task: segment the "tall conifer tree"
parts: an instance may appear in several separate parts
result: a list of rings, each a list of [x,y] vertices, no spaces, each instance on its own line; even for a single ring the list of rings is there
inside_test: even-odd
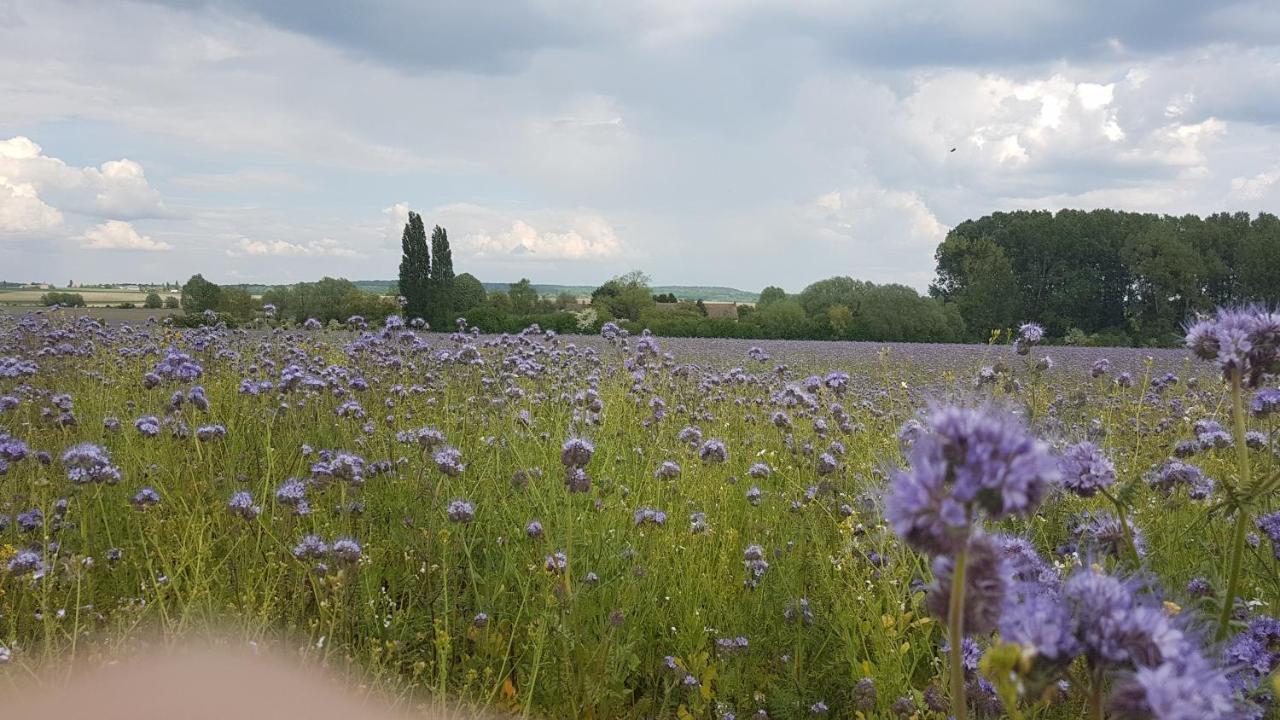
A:
[[[428,303],[429,311],[428,319],[436,330],[446,331],[454,318],[450,316],[455,306],[453,289],[454,273],[450,247],[446,230],[438,225],[433,230],[431,241],[432,262],[430,269],[430,295]]]
[[[411,211],[402,236],[402,257],[399,269],[399,292],[406,300],[405,312],[410,319],[418,317],[428,319],[429,305],[431,290],[431,268],[430,257],[424,225],[420,215]]]

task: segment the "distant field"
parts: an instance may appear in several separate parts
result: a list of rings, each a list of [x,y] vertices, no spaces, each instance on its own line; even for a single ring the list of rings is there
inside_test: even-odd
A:
[[[39,305],[41,297],[48,292],[62,292],[81,294],[89,305],[104,305],[131,302],[141,305],[145,300],[147,293],[130,291],[85,289],[75,289],[62,289],[46,290],[32,289],[0,290],[0,304],[31,305]]]
[[[132,309],[125,309],[109,307],[89,307],[87,308],[63,308],[56,311],[61,314],[75,316],[88,316],[100,319],[112,324],[131,324],[145,322],[151,317],[161,318],[166,316],[180,314],[181,310],[171,309],[145,309],[140,307]],[[32,312],[50,312],[45,308],[28,305],[6,305],[0,302],[0,315],[16,316]]]

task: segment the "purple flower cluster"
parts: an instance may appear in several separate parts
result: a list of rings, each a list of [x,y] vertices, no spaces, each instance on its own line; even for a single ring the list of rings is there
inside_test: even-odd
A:
[[[451,501],[447,507],[447,514],[449,521],[457,523],[469,523],[475,518],[475,507],[471,502],[459,498]]]
[[[68,479],[74,484],[80,485],[92,483],[97,484],[114,484],[120,481],[122,477],[120,470],[111,464],[109,454],[106,449],[91,443],[81,443],[65,450],[60,461],[66,469]]]
[[[1239,372],[1243,386],[1253,388],[1259,387],[1266,376],[1280,374],[1280,313],[1272,312],[1260,306],[1230,307],[1219,308],[1213,316],[1200,319],[1187,328],[1186,345],[1198,358],[1215,362],[1227,379]]]
[[[203,367],[188,354],[180,352],[175,349],[170,349],[165,358],[155,365],[150,375],[144,380],[144,384],[151,386],[160,382],[166,381],[189,382],[199,378],[203,373]]]
[[[1081,497],[1090,497],[1114,484],[1116,480],[1115,466],[1095,444],[1088,442],[1082,442],[1066,449],[1061,455],[1060,466],[1063,487]]]
[[[915,549],[936,554],[951,554],[965,547],[978,508],[994,519],[1030,514],[1061,475],[1056,461],[1045,444],[1033,438],[1013,416],[989,407],[975,408],[944,407],[934,411],[928,421],[929,431],[914,442],[909,453],[910,470],[895,473],[884,513],[897,534]]]

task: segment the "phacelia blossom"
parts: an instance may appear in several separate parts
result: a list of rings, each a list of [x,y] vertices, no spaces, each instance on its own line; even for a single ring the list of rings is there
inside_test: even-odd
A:
[[[450,446],[445,446],[434,454],[433,459],[438,470],[448,476],[458,476],[466,467],[462,460],[462,455],[460,451]]]
[[[261,507],[254,504],[251,494],[247,491],[238,491],[233,494],[228,502],[228,510],[231,514],[242,518],[246,520],[254,520],[261,512]]]
[[[1032,347],[1039,344],[1043,340],[1045,333],[1044,328],[1040,325],[1033,322],[1023,324],[1019,327],[1017,336],[1014,342],[1015,351],[1020,355],[1027,355]]]
[[[727,449],[723,441],[713,438],[706,441],[699,450],[699,457],[705,462],[724,463],[727,459]]]
[[[314,534],[310,534],[303,537],[299,543],[293,548],[292,553],[297,559],[318,559],[326,557],[329,553],[329,545],[319,536]]]
[[[349,538],[341,538],[334,541],[330,548],[330,554],[336,561],[346,564],[353,564],[359,561],[362,555],[362,547],[356,540]]]
[[[1255,417],[1264,418],[1280,411],[1280,389],[1267,388],[1257,392],[1251,402],[1250,407],[1252,413]]]
[[[1090,497],[1114,484],[1116,477],[1114,465],[1096,445],[1086,441],[1069,447],[1063,452],[1060,462],[1063,487],[1081,497]]]
[[[594,453],[594,445],[588,440],[580,438],[571,438],[563,444],[561,452],[561,464],[567,468],[580,468],[588,465]]]
[[[1050,486],[1061,478],[1057,462],[1045,444],[1032,437],[1015,417],[989,407],[975,408],[943,407],[933,412],[928,421],[930,432],[915,441],[909,453],[910,469],[895,473],[884,513],[897,534],[919,551],[948,555],[963,547],[978,508],[994,519],[1029,515],[1039,504]]]
[[[469,523],[475,518],[475,508],[472,503],[463,499],[454,499],[449,504],[447,508],[447,515],[450,521],[458,523]]]
[[[120,481],[122,476],[120,470],[111,464],[109,454],[106,449],[91,443],[82,443],[65,450],[61,459],[66,470],[68,479],[74,484],[102,483],[114,484]]]
[[[1213,316],[1200,319],[1187,328],[1186,345],[1199,358],[1216,363],[1228,380],[1236,373],[1240,374],[1242,385],[1251,388],[1257,388],[1266,376],[1280,373],[1280,313],[1272,312],[1260,306],[1220,307]]]

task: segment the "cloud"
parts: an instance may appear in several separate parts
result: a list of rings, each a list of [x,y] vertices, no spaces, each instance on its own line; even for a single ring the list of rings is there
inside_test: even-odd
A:
[[[100,218],[119,218],[132,219],[164,216],[167,212],[158,192],[148,184],[142,165],[127,159],[108,161],[97,167],[74,167],[57,158],[45,155],[41,146],[25,136],[17,136],[0,142],[0,177],[6,185],[27,185],[26,195],[46,198],[58,209]]]
[[[0,176],[0,234],[42,234],[51,232],[61,227],[64,221],[62,213],[42,201],[31,183],[12,183],[5,176]]]
[[[295,243],[282,240],[268,241],[258,241],[241,237],[235,246],[226,251],[229,256],[286,256],[309,257],[341,257],[350,258],[359,256],[357,252],[329,238],[308,241],[304,243]]]
[[[582,210],[544,210],[529,212],[508,211],[467,204],[456,204],[436,208],[430,214],[449,230],[454,254],[477,259],[516,259],[534,261],[570,260],[575,261],[595,261],[615,259],[625,254],[626,246],[611,223],[598,213]]]
[[[384,219],[381,235],[384,242],[388,247],[399,248],[405,227],[408,221],[409,205],[404,202],[399,202],[381,211]]]
[[[1262,198],[1272,191],[1280,181],[1280,166],[1249,177],[1237,177],[1232,179],[1230,183],[1231,191],[1231,197],[1241,200],[1257,200]]]
[[[102,4],[52,0],[0,0],[0,126],[8,136],[0,162],[0,264],[7,272],[107,279],[146,272],[168,279],[193,272],[266,281],[313,279],[318,272],[364,279],[394,277],[407,208],[449,229],[458,268],[486,279],[591,282],[640,265],[659,281],[798,287],[833,272],[924,287],[934,267],[929,245],[939,229],[1004,208],[1102,207],[1172,213],[1257,209],[1280,197],[1272,174],[1280,145],[1280,12],[1265,0],[1145,0],[1116,4],[984,0],[945,7],[929,0],[642,0],[627,4],[561,0],[514,0],[498,11],[478,3],[349,3],[254,0],[172,0]],[[108,220],[127,221],[182,251],[146,254],[59,252],[64,240]],[[273,255],[306,261],[261,263]]]
[[[95,250],[150,251],[170,251],[173,246],[168,243],[155,241],[138,233],[130,223],[116,220],[110,220],[88,230],[79,237],[83,248]]]

